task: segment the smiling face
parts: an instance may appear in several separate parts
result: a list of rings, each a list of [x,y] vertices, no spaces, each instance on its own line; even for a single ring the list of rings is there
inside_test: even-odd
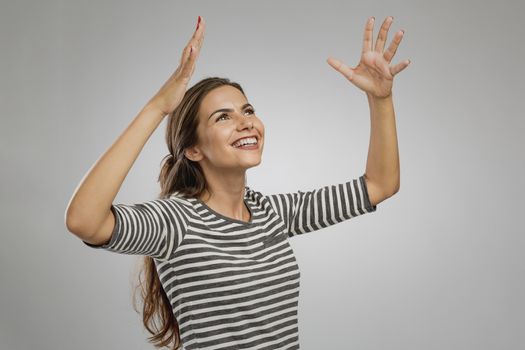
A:
[[[205,172],[216,169],[223,171],[227,169],[244,171],[249,168],[260,164],[264,145],[264,126],[261,120],[255,115],[255,109],[248,101],[241,91],[231,85],[224,85],[210,91],[203,99],[199,111],[199,123],[197,131],[198,139],[198,144],[186,150],[186,155],[189,159],[199,162]],[[238,140],[250,136],[256,137],[257,144],[253,146],[236,147],[232,145]]]

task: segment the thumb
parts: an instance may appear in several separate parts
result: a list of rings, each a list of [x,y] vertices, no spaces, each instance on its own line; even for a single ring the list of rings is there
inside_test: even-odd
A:
[[[351,68],[341,61],[337,59],[330,56],[327,60],[327,63],[331,66],[336,70],[342,74],[349,80],[351,81],[353,77],[354,73],[354,69]]]

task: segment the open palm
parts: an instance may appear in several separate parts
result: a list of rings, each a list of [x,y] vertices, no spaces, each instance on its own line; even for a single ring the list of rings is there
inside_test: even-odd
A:
[[[365,27],[364,38],[360,62],[354,69],[337,59],[330,56],[327,60],[328,64],[341,73],[350,81],[359,88],[375,97],[383,98],[391,95],[394,76],[408,66],[411,61],[407,60],[395,65],[390,64],[401,41],[404,31],[401,30],[395,34],[394,38],[387,50],[383,52],[387,36],[388,31],[394,18],[390,16],[385,19],[380,29],[374,49],[372,42],[372,37],[374,22],[374,17],[369,18]]]

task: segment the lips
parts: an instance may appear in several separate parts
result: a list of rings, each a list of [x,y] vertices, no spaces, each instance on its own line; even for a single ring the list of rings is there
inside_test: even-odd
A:
[[[232,146],[237,142],[240,140],[253,137],[254,138],[257,140],[257,144],[259,142],[259,138],[255,135],[252,135],[248,136],[242,137],[236,140],[232,143],[231,144]]]

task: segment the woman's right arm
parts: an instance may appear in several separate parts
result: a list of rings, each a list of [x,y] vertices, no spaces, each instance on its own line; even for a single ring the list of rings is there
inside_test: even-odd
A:
[[[113,202],[126,176],[149,138],[161,122],[165,116],[164,112],[148,103],[107,151],[99,158],[84,177],[74,193],[67,207],[65,220],[67,229],[83,240],[93,244],[101,244],[109,241],[115,222],[114,216],[110,209]]]
[[[109,241],[115,225],[115,217],[111,210],[112,204],[125,178],[147,141],[166,115],[174,111],[184,96],[189,82],[193,73],[198,55],[203,42],[205,27],[203,17],[183,51],[178,68],[169,78],[150,101],[145,106],[113,144],[95,163],[81,181],[74,193],[67,207],[65,215],[65,223],[68,230],[86,242],[93,244],[102,244]]]

